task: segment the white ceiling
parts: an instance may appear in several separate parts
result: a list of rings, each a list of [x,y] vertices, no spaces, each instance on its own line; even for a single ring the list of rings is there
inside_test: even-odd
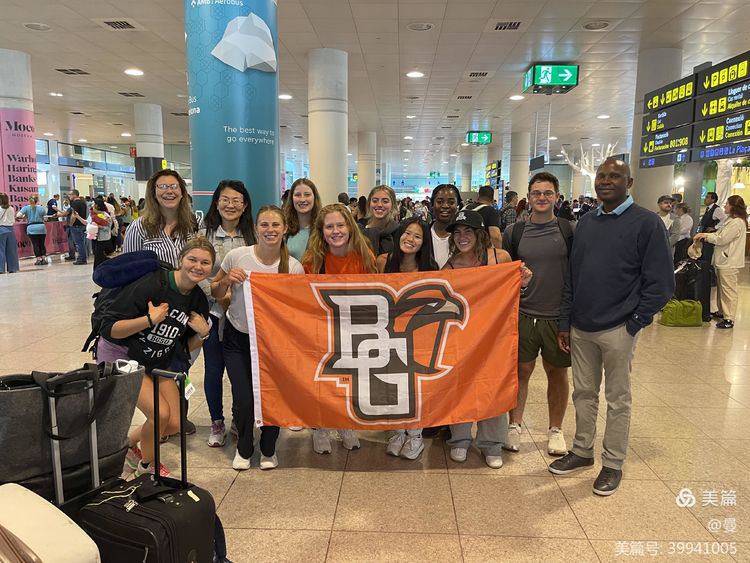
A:
[[[539,153],[546,140],[548,105],[551,101],[553,155],[563,144],[618,143],[618,151],[626,152],[631,129],[638,51],[650,47],[682,47],[684,54],[683,75],[707,59],[716,62],[750,49],[750,33],[746,28],[748,0],[279,0],[279,34],[280,92],[293,94],[294,99],[280,103],[281,124],[288,126],[285,138],[304,155],[307,131],[307,52],[323,46],[349,52],[349,127],[352,146],[358,131],[377,131],[379,147],[395,167],[402,164],[402,149],[411,148],[410,171],[435,169],[458,150],[467,129],[490,129],[498,142],[508,148],[510,131],[533,130],[539,113]],[[0,0],[0,47],[21,50],[31,54],[37,130],[53,132],[61,140],[87,139],[91,143],[119,143],[121,131],[133,132],[132,103],[137,100],[162,105],[166,143],[188,142],[187,118],[170,114],[187,111],[182,0]],[[509,95],[520,93],[523,71],[534,61],[570,62],[580,64],[580,85],[565,96],[528,96],[521,102],[508,101]],[[133,18],[147,30],[118,32],[102,29],[95,18]],[[583,30],[586,21],[605,19],[612,23],[603,33]],[[522,21],[517,31],[494,31],[496,21]],[[421,34],[405,28],[412,22],[431,22],[435,29]],[[30,21],[50,24],[52,31],[34,32],[22,27]],[[67,77],[56,68],[81,68],[91,75]],[[126,77],[122,70],[134,66],[146,71],[141,78]],[[405,78],[406,71],[424,71],[424,79]],[[468,72],[489,72],[484,80],[469,79]],[[118,92],[140,92],[145,98],[125,98]],[[600,112],[612,116],[607,121],[594,118]],[[458,95],[472,95],[471,101],[456,101]],[[48,96],[51,91],[63,92],[62,98]],[[73,116],[69,111],[82,111],[86,116]]]

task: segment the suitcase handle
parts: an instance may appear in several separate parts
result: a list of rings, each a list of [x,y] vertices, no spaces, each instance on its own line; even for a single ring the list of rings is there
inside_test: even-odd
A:
[[[154,479],[157,484],[161,485],[165,483],[160,474],[160,449],[161,441],[159,403],[159,379],[164,378],[176,381],[179,389],[179,409],[180,461],[180,488],[188,489],[187,472],[187,461],[185,423],[187,416],[187,402],[185,398],[185,391],[187,375],[183,372],[176,372],[158,369],[154,369],[150,372],[153,377],[154,425]]]

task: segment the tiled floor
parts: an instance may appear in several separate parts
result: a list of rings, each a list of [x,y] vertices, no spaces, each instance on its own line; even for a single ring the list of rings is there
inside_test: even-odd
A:
[[[204,444],[210,420],[201,388],[190,402],[191,417],[199,426],[198,434],[189,439],[189,478],[214,493],[226,531],[233,561],[576,561],[662,559],[683,561],[732,560],[729,555],[711,554],[710,550],[737,549],[733,559],[750,562],[750,449],[748,442],[750,415],[750,314],[750,280],[745,270],[740,295],[740,315],[734,331],[719,331],[712,327],[679,329],[653,325],[640,336],[634,364],[633,381],[634,403],[629,454],[620,491],[608,498],[595,497],[590,489],[598,467],[569,477],[554,477],[547,471],[545,375],[539,370],[532,379],[521,452],[504,456],[505,464],[499,471],[488,468],[475,450],[464,465],[449,461],[443,442],[429,440],[421,458],[412,462],[385,456],[385,434],[361,433],[362,449],[349,453],[337,444],[331,456],[313,454],[309,433],[283,431],[278,447],[279,469],[261,473],[256,467],[240,474],[230,468],[232,448],[210,449]],[[25,260],[20,274],[0,276],[0,375],[40,369],[63,370],[79,366],[87,357],[78,351],[88,333],[93,287],[89,269],[57,261],[47,267],[35,267]],[[694,507],[679,507],[674,498],[686,487],[697,497]],[[165,463],[177,469],[178,447],[172,442],[165,445]],[[569,443],[573,438],[574,411],[571,403],[564,426]],[[201,359],[190,375],[199,383],[203,377]],[[225,412],[230,417],[229,383],[225,387]]]

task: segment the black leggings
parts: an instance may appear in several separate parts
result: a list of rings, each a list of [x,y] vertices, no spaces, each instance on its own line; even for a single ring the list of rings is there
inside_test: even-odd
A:
[[[46,238],[46,234],[40,234],[36,235],[28,234],[29,237],[32,243],[35,257],[39,258],[46,255],[46,248],[45,244]]]
[[[224,360],[232,389],[232,413],[239,435],[237,448],[240,455],[247,460],[254,451],[253,444],[254,407],[251,368],[251,359],[248,335],[239,331],[227,320],[225,326],[223,341]],[[260,449],[262,454],[267,457],[273,456],[280,429],[276,426],[261,426]]]

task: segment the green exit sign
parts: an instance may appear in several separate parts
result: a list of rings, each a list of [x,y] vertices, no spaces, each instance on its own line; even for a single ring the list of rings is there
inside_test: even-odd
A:
[[[438,179],[440,176],[440,172],[438,171],[430,171],[429,175],[430,179]]]
[[[488,131],[470,131],[466,133],[465,141],[470,144],[481,145],[486,145],[491,144],[492,140],[492,133]]]
[[[526,92],[533,89],[533,93],[543,93],[547,94],[558,93],[564,93],[578,85],[579,73],[579,67],[575,65],[539,64],[534,64],[525,72],[523,91]]]

